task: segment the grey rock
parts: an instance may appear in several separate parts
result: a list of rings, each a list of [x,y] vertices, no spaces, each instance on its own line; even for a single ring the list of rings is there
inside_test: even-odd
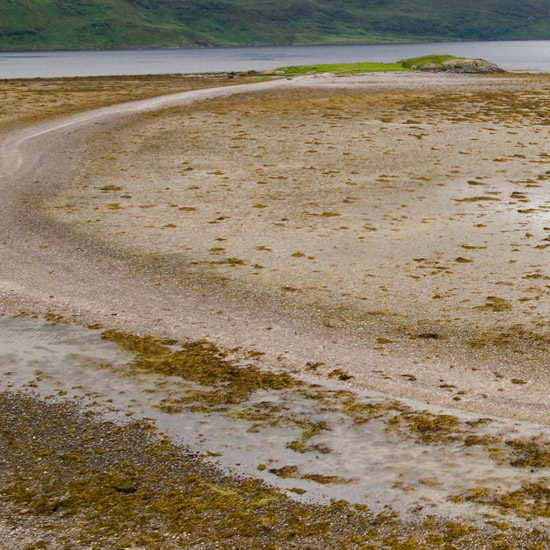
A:
[[[495,64],[482,59],[467,59],[459,58],[446,61],[439,65],[433,64],[421,66],[414,69],[424,72],[439,72],[462,73],[483,74],[505,72]]]

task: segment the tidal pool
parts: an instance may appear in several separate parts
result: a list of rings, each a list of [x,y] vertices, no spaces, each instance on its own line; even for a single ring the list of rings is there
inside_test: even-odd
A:
[[[0,391],[29,392],[45,400],[70,400],[79,404],[84,414],[121,423],[146,418],[174,443],[186,447],[229,474],[259,478],[303,502],[327,503],[334,499],[366,504],[375,511],[394,510],[404,519],[427,515],[476,521],[485,514],[502,515],[509,522],[524,523],[526,505],[512,511],[499,505],[500,496],[537,484],[545,484],[550,458],[549,430],[538,425],[427,407],[421,403],[399,401],[380,394],[352,391],[343,380],[346,374],[335,370],[335,382],[319,385],[313,364],[308,375],[299,380],[282,373],[284,383],[262,384],[261,380],[277,380],[262,367],[261,359],[223,353],[206,344],[196,344],[216,366],[247,374],[246,380],[260,379],[259,383],[243,391],[234,380],[209,379],[199,384],[193,371],[186,370],[191,348],[160,340],[148,339],[31,319],[0,316]],[[530,513],[531,525],[548,526],[544,514]],[[160,373],[159,364],[170,375]]]

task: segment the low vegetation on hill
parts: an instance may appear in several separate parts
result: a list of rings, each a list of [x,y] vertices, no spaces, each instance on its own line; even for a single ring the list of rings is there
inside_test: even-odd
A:
[[[459,5],[448,0],[386,0],[283,0],[276,2],[261,0],[254,2],[243,0],[76,0],[69,2],[50,0],[0,0],[0,49],[97,48],[198,45],[224,45],[314,43],[351,43],[440,40],[550,39],[550,5],[547,0],[487,0],[482,3],[467,0]]]

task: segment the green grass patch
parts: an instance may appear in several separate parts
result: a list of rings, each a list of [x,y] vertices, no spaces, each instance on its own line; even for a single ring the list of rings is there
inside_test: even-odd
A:
[[[423,56],[414,58],[410,58],[402,60],[399,63],[404,67],[411,70],[415,68],[430,65],[442,66],[445,61],[464,59],[465,58],[458,58],[454,56],[450,55],[427,55]]]
[[[408,71],[412,69],[406,68],[401,62],[395,63],[384,63],[366,62],[364,63],[351,63],[329,64],[307,65],[283,67],[277,69],[275,72],[281,72],[288,76],[296,76],[308,74],[330,73],[335,74],[351,74],[360,73],[383,72],[389,72]]]
[[[287,76],[296,76],[308,74],[330,73],[335,74],[350,74],[380,72],[397,72],[419,70],[428,66],[432,69],[441,70],[459,69],[466,64],[470,64],[479,62],[480,66],[488,63],[483,60],[463,58],[450,55],[428,55],[419,57],[404,59],[394,63],[379,63],[373,62],[307,65],[281,67],[272,72],[275,74],[283,74]]]

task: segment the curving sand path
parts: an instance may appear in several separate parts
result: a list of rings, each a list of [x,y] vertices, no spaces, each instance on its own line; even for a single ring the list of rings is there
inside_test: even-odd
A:
[[[316,372],[323,376],[338,368],[353,376],[350,384],[432,404],[542,423],[549,423],[546,336],[547,295],[544,250],[546,207],[543,194],[546,126],[528,126],[524,116],[494,121],[476,104],[476,125],[449,128],[431,112],[424,121],[413,118],[431,109],[430,94],[444,92],[448,94],[503,93],[546,98],[548,80],[426,75],[383,75],[343,78],[325,77],[285,80],[190,92],[115,106],[21,130],[3,137],[0,147],[0,235],[0,293],[3,312],[61,316],[68,321],[184,340],[208,339],[220,346],[263,352],[262,362],[301,371],[310,363],[321,363]],[[372,303],[358,308],[352,269],[345,259],[362,253],[358,248],[336,252],[316,270],[300,267],[264,279],[263,284],[250,284],[252,257],[245,257],[243,275],[234,276],[236,261],[220,262],[214,270],[197,267],[205,258],[198,253],[178,255],[178,243],[212,237],[204,224],[224,205],[219,189],[213,189],[214,199],[205,202],[206,217],[192,220],[177,237],[151,237],[143,229],[155,219],[146,218],[132,227],[133,242],[116,232],[131,220],[104,215],[109,203],[96,204],[100,230],[85,231],[76,223],[81,219],[63,211],[63,198],[82,177],[84,168],[98,166],[94,151],[104,154],[103,145],[129,127],[139,128],[144,113],[152,135],[160,131],[151,112],[159,112],[159,121],[172,109],[198,105],[239,94],[268,93],[302,94],[329,89],[387,95],[415,93],[418,104],[410,119],[377,120],[372,136],[386,144],[405,139],[428,142],[427,151],[452,142],[459,147],[452,155],[436,154],[443,167],[435,178],[424,172],[425,165],[410,167],[418,150],[400,146],[394,148],[406,160],[408,177],[430,184],[428,198],[389,218],[372,210],[369,220],[360,218],[362,200],[374,200],[388,214],[408,191],[392,188],[393,176],[386,171],[387,151],[374,151],[378,186],[349,191],[354,197],[338,211],[324,209],[333,198],[318,194],[318,203],[307,210],[321,232],[337,230],[356,232],[370,224],[378,230],[376,238],[369,232],[371,258],[385,259],[372,267],[373,278],[386,277],[387,286],[377,281],[366,295]],[[238,198],[229,199],[234,219],[228,233],[265,237],[266,248],[276,249],[281,241],[280,257],[297,252],[306,256],[319,243],[294,228],[290,237],[274,232],[268,236],[264,222],[248,217]],[[437,276],[447,271],[450,283],[441,282],[438,299],[433,297],[437,285],[422,283],[423,271],[395,275],[395,266],[406,260]],[[531,283],[521,290],[528,297],[538,294],[536,311],[515,308],[506,290],[519,281]],[[106,158],[100,183],[115,189],[120,183]],[[146,164],[136,169],[158,174],[154,153],[134,152]],[[328,298],[316,292],[299,292],[305,280],[318,284],[327,279]],[[446,314],[429,315],[441,297],[450,297]],[[493,235],[474,239],[473,221],[494,231]],[[493,169],[479,175],[479,158],[490,155]],[[471,286],[481,289],[470,308],[461,303],[461,298],[471,299]],[[44,201],[62,212],[54,217],[44,212]],[[132,188],[138,199],[148,200],[147,188]],[[436,233],[424,231],[423,218],[440,228]],[[500,237],[510,230],[517,234],[517,245]],[[517,266],[508,249],[513,245],[523,259]],[[440,237],[441,256],[434,254],[433,235]],[[473,138],[483,150],[462,148]],[[530,107],[499,105],[503,112]],[[457,186],[444,189],[455,173]],[[284,204],[274,217],[285,218]],[[196,177],[205,177],[208,168],[203,166]],[[411,243],[427,252],[418,256]],[[503,292],[492,291],[501,279]],[[292,128],[294,144],[301,130]],[[517,143],[525,145],[525,151],[515,152]],[[79,196],[93,206],[94,197]],[[479,252],[488,247],[491,253],[484,258]],[[486,220],[478,220],[482,204]],[[454,205],[453,217],[448,215],[449,204]],[[523,238],[534,244],[524,247]]]

